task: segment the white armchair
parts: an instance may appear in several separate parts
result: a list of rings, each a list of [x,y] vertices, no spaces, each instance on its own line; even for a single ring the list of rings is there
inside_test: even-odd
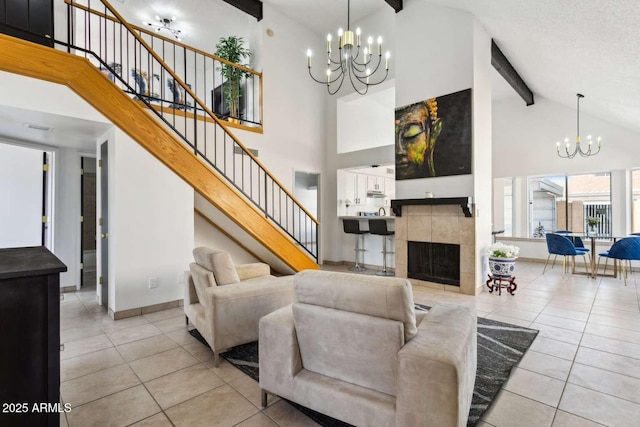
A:
[[[193,252],[195,263],[190,264],[190,270],[187,274],[184,301],[184,309],[187,320],[191,322],[205,339],[213,351],[216,366],[219,360],[219,354],[229,348],[258,340],[258,325],[260,318],[284,306],[292,303],[294,299],[292,276],[276,277],[270,275],[270,267],[263,263],[254,263],[235,266],[227,252],[199,246]]]
[[[418,426],[466,427],[475,382],[477,345],[475,312],[472,308],[447,304],[436,305],[425,315],[415,313],[411,285],[406,279],[376,277],[321,271],[303,271],[294,277],[297,302],[263,317],[260,322],[259,357],[260,386],[263,390],[262,405],[266,406],[266,391],[348,423],[359,426],[413,427]]]

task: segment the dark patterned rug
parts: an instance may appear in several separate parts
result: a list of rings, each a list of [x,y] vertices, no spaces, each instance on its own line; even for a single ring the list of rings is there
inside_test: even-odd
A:
[[[474,426],[490,405],[508,378],[514,366],[518,363],[537,335],[539,331],[502,322],[478,318],[477,325],[477,370],[473,397],[467,425]],[[254,342],[235,347],[221,356],[255,380],[259,381],[258,342]],[[325,427],[346,427],[350,425],[296,404],[289,402],[300,410],[317,423]],[[206,345],[206,340],[194,329],[188,332]],[[428,311],[430,307],[416,303],[416,310]]]

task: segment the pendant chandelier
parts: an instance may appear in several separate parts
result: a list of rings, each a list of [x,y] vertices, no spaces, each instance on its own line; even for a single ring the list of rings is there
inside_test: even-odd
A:
[[[385,74],[377,73],[382,62],[382,37],[377,37],[377,61],[374,60],[372,48],[373,40],[372,36],[368,37],[366,46],[361,46],[361,31],[358,27],[354,33],[350,28],[350,0],[348,0],[347,13],[347,28],[345,32],[341,27],[338,31],[338,49],[337,56],[332,56],[332,34],[327,35],[326,80],[321,80],[314,77],[311,70],[311,64],[312,50],[307,50],[307,62],[309,74],[314,81],[322,84],[326,84],[328,93],[332,95],[338,92],[347,78],[356,92],[362,95],[366,94],[370,86],[378,85],[384,81],[388,75],[390,54],[387,50],[385,57]]]
[[[588,145],[586,151],[580,146],[580,115],[579,109],[580,99],[585,97],[584,95],[577,93],[577,133],[575,147],[570,150],[570,143],[568,138],[564,138],[564,149],[562,152],[560,148],[561,143],[556,141],[557,154],[562,158],[566,158],[573,159],[578,153],[583,157],[587,157],[595,155],[599,153],[601,146],[601,137],[596,137],[597,147],[598,148],[594,149],[592,136],[588,134],[587,141]]]

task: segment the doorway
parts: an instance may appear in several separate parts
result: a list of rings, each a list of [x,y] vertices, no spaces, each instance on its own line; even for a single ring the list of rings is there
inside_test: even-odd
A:
[[[53,251],[52,239],[51,196],[51,161],[52,153],[35,148],[3,143],[0,143],[0,200],[6,201],[0,208],[0,247],[44,246]]]
[[[108,203],[108,140],[100,145],[100,158],[99,162],[100,174],[100,195],[101,207],[100,211],[101,261],[101,275],[99,281],[101,288],[99,294],[101,298],[100,301],[101,305],[108,309],[108,274],[109,268],[108,245],[109,241]]]
[[[81,247],[80,256],[81,276],[80,283],[83,291],[96,290],[96,196],[97,192],[96,185],[96,159],[92,157],[86,157],[82,156],[80,160],[81,162],[81,233]]]
[[[294,171],[294,196],[310,214],[319,220],[320,204],[320,174],[311,172]],[[310,252],[319,257],[319,233],[316,225],[297,216],[294,216],[294,236],[301,236],[300,240]]]

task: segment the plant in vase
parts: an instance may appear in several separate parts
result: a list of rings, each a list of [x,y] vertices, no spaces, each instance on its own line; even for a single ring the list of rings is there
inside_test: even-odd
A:
[[[492,276],[506,278],[512,277],[515,270],[515,262],[520,249],[515,246],[498,242],[491,245],[488,250],[490,272]]]
[[[221,65],[217,68],[221,73],[226,85],[223,84],[225,99],[230,108],[230,118],[236,120],[240,118],[239,105],[239,101],[242,91],[241,82],[243,78],[250,78],[252,74],[222,61]],[[242,37],[230,36],[220,38],[216,46],[215,55],[231,63],[243,66],[249,66],[241,63],[244,58],[251,58],[252,54],[251,50],[244,47],[244,41]]]
[[[594,217],[588,217],[587,220],[587,224],[589,229],[589,233],[592,234],[596,234],[596,228],[597,226],[600,222],[600,218]]]
[[[344,202],[345,202],[346,210],[346,215],[348,216],[349,213],[348,212],[349,206],[350,208],[351,203],[350,199],[346,198]]]

